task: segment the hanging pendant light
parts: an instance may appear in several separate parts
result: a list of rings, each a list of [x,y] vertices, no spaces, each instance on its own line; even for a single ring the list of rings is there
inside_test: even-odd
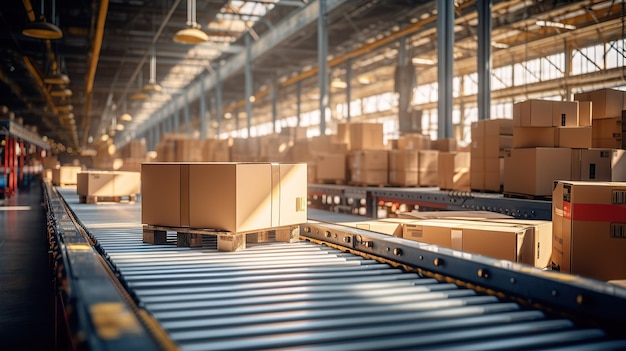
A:
[[[123,109],[124,113],[119,117],[119,121],[122,122],[128,122],[132,121],[133,118],[132,117],[127,111],[127,102],[125,96],[124,98],[123,105]]]
[[[52,23],[46,22],[44,14],[44,1],[42,0],[41,5],[41,12],[39,20],[34,22],[29,23],[22,29],[22,34],[26,36],[38,39],[47,39],[51,40],[55,39],[59,39],[63,37],[63,33],[60,28]],[[54,21],[54,12],[55,5],[54,1],[52,6],[53,10],[52,17]]]
[[[173,38],[174,42],[185,44],[191,44],[189,45],[197,44],[208,41],[209,39],[208,35],[200,29],[200,25],[196,21],[196,0],[187,0],[187,22],[186,24],[190,27],[178,31]]]
[[[142,82],[143,72],[139,70],[138,81],[138,91],[130,96],[130,99],[134,101],[143,101],[148,99],[149,95],[142,91]]]
[[[144,92],[154,93],[162,91],[162,87],[156,82],[156,58],[154,46],[153,46],[151,50],[152,52],[150,63],[150,77],[149,81],[143,88]]]

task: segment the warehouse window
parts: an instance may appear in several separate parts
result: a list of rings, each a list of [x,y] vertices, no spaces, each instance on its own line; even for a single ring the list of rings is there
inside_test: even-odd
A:
[[[572,73],[575,75],[596,72],[601,70],[601,64],[603,67],[604,45],[595,45],[593,46],[587,47],[579,49],[573,51],[572,58]]]
[[[508,65],[503,67],[496,68],[492,70],[491,81],[491,90],[497,90],[507,88],[513,86],[513,70],[512,66]]]
[[[470,73],[472,74],[465,75],[463,81],[463,91],[465,96],[474,95],[478,93],[478,74],[476,73]]]
[[[621,39],[623,40],[612,41],[606,44],[607,48],[606,53],[606,69],[609,69],[626,66],[626,56],[625,45],[626,39]]]

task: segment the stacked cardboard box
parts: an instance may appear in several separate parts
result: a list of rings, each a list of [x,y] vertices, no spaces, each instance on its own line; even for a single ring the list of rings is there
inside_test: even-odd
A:
[[[626,182],[594,182],[572,181],[559,181],[554,184],[552,207],[553,243],[552,262],[563,272],[567,272],[601,280],[609,280],[626,279],[626,220]]]
[[[207,139],[204,143],[202,150],[202,161],[213,162],[230,162],[230,153],[228,141],[227,139]]]
[[[386,185],[388,182],[388,150],[353,150],[350,154],[350,161],[351,182],[360,185]]]
[[[471,128],[472,138],[471,149],[470,188],[479,191],[498,192],[502,191],[504,167],[504,162],[505,150],[509,149],[512,145],[513,133],[513,121],[509,119],[495,119],[491,120],[482,120],[472,123]]]
[[[257,161],[260,157],[260,142],[258,138],[231,138],[230,159],[234,162],[253,162]]]
[[[406,187],[419,185],[418,180],[418,150],[402,149],[400,150],[389,150],[389,171],[388,180],[390,185]]]
[[[591,117],[593,129],[593,147],[606,148],[622,149],[626,148],[626,143],[623,138],[623,133],[625,129],[623,121],[624,117],[623,112],[626,108],[626,92],[612,89],[601,89],[595,91],[580,93],[574,95],[574,99],[578,101],[590,102],[591,108]]]
[[[388,181],[388,152],[385,148],[383,136],[383,125],[379,123],[351,123],[349,126],[350,149],[348,161],[349,165],[350,181],[355,184],[362,185],[386,185]]]
[[[470,190],[470,152],[439,152],[438,161],[438,179],[437,186],[441,189],[449,190],[468,191]]]
[[[277,134],[273,134],[259,137],[260,147],[260,153],[259,160],[266,162],[268,161],[273,162],[287,162],[291,160],[291,146],[293,143],[292,139],[289,135]]]
[[[255,231],[275,227],[304,223],[307,219],[306,203],[307,199],[307,164],[251,163],[143,163],[141,177],[142,186],[142,223],[147,224],[175,227],[207,228],[235,232]]]
[[[436,187],[438,180],[438,173],[439,151],[435,150],[420,150],[418,153],[418,185],[426,187]]]

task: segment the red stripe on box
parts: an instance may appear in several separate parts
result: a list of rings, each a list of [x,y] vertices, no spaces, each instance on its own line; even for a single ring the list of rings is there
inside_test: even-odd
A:
[[[563,214],[564,218],[579,221],[615,222],[626,222],[626,205],[591,204],[572,204],[564,201],[563,206]]]

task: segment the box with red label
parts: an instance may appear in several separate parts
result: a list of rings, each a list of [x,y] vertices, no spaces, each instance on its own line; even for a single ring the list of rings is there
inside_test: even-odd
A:
[[[553,196],[553,248],[552,257],[553,265],[557,267],[562,271],[600,280],[626,279],[626,182],[557,181],[554,185]]]

